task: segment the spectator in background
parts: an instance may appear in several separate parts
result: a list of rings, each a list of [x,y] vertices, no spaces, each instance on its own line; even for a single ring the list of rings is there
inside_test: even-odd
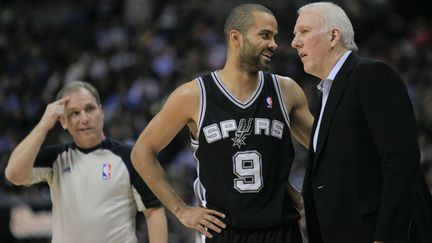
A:
[[[8,180],[17,185],[29,185],[44,181],[49,184],[51,191],[53,222],[52,242],[80,242],[84,243],[109,242],[137,242],[135,231],[135,218],[137,210],[143,211],[147,221],[150,243],[167,243],[167,224],[164,210],[159,201],[151,192],[141,179],[132,166],[130,159],[131,146],[105,137],[103,130],[103,121],[104,115],[97,90],[88,82],[74,81],[65,86],[58,94],[56,101],[48,105],[42,118],[30,133],[14,150],[11,155],[5,172]],[[48,146],[40,149],[49,131],[53,128],[58,120],[73,138],[73,143]]]
[[[321,109],[315,120],[311,141],[309,159],[303,185],[307,230],[310,243],[364,243],[377,242],[392,243],[401,242],[423,243],[432,242],[432,199],[420,169],[420,160],[416,125],[412,105],[409,99],[406,88],[400,77],[389,67],[381,61],[362,58],[354,53],[357,49],[354,39],[354,32],[350,21],[342,8],[331,2],[316,2],[301,7],[298,11],[299,16],[295,25],[292,46],[296,48],[304,67],[305,72],[321,79],[318,88],[322,93]]]

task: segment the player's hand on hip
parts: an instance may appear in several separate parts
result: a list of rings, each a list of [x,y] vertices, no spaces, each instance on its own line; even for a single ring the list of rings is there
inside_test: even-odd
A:
[[[295,206],[299,211],[300,209],[300,211],[304,209],[304,201],[302,196],[301,193],[298,199],[296,203],[295,201]]]
[[[220,233],[222,229],[226,227],[226,224],[222,222],[219,218],[225,218],[225,215],[215,210],[198,207],[186,207],[183,212],[179,214],[179,219],[182,224],[190,228],[192,228],[198,231],[207,237],[212,239],[212,234],[206,229],[210,229],[216,232]]]

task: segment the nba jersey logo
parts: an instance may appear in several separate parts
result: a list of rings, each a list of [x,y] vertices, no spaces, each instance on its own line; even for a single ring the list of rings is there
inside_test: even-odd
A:
[[[273,109],[273,104],[272,97],[267,97],[266,100],[266,104],[267,106],[266,107],[271,109],[272,107]]]
[[[111,175],[111,164],[109,163],[103,163],[102,168],[102,179],[105,180],[109,180]]]

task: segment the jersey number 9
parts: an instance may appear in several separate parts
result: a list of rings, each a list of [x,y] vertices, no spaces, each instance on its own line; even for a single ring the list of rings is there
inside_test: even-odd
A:
[[[238,178],[234,178],[234,188],[241,193],[256,193],[260,191],[263,186],[262,171],[262,158],[260,153],[254,150],[249,151],[245,151],[237,152],[233,157],[233,172]]]

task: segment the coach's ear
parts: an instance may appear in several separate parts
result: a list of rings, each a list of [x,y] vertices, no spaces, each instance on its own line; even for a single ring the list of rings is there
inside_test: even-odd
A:
[[[333,48],[337,45],[339,44],[340,46],[341,36],[341,31],[339,29],[335,28],[330,31],[330,44],[331,48]]]

